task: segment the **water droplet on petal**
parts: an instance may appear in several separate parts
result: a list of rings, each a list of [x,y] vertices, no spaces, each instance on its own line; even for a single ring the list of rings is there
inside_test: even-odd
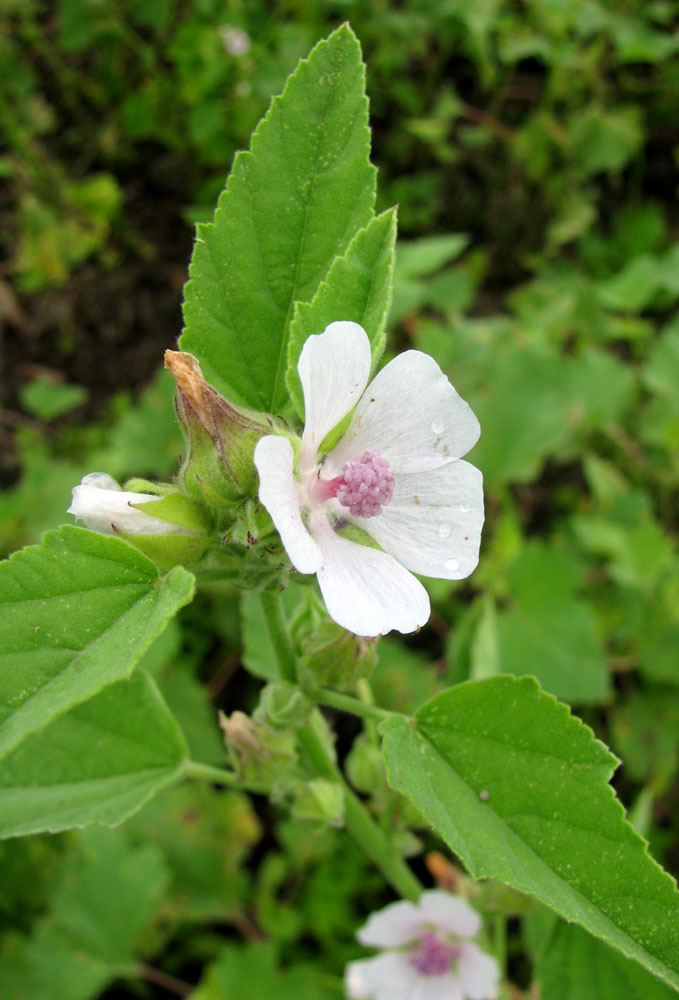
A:
[[[457,571],[460,567],[459,560],[452,558],[447,560],[444,564],[445,569],[453,572]]]
[[[445,539],[449,537],[451,533],[451,528],[445,524],[441,524],[438,528],[438,535],[440,539]]]
[[[445,428],[444,424],[438,421],[434,421],[431,426],[432,431],[435,435],[439,435],[443,433]]]
[[[470,510],[470,508],[466,506],[460,505],[459,509],[461,513],[468,513]]]

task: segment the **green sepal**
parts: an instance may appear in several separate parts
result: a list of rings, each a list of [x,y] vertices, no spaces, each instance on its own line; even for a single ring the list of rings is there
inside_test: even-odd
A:
[[[139,534],[126,534],[119,531],[118,535],[133,545],[147,556],[163,571],[167,571],[175,566],[182,566],[194,568],[202,560],[211,543],[210,536],[191,534],[143,535]]]
[[[281,423],[269,415],[235,405],[204,380],[198,361],[188,353],[166,351],[165,362],[177,385],[176,411],[185,439],[186,453],[178,474],[178,483],[191,495],[215,509],[229,507],[257,494],[258,477],[253,458],[254,449],[260,438],[282,428]]]
[[[359,679],[369,676],[377,662],[376,639],[368,637],[361,637],[347,631],[329,620],[323,620],[312,634],[302,640],[302,655],[300,664],[301,678],[303,683],[313,686],[327,686],[339,689],[348,688]]]
[[[311,824],[314,832],[321,833],[329,827],[341,827],[344,823],[345,804],[344,791],[339,781],[333,781],[322,778],[315,778],[296,787],[290,811],[293,819]]]
[[[219,722],[224,734],[232,764],[243,784],[269,790],[295,763],[297,758],[294,733],[289,730],[275,730],[239,711],[234,711],[230,717],[220,712]]]
[[[267,684],[261,692],[259,704],[254,714],[255,719],[269,724],[274,729],[299,728],[308,722],[313,705],[298,687],[286,681],[282,681]]]

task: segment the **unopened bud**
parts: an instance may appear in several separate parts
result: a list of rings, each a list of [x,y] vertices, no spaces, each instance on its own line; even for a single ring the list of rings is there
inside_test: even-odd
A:
[[[366,740],[364,736],[359,736],[355,741],[345,762],[346,772],[351,784],[359,791],[373,795],[386,787],[386,768],[383,756],[379,748]]]
[[[85,476],[80,485],[73,488],[71,505],[67,511],[83,522],[88,529],[105,534],[116,534],[130,541],[156,562],[161,569],[168,569],[177,564],[192,566],[201,559],[210,541],[211,529],[210,519],[204,506],[170,486],[160,487],[163,495],[125,490],[107,473],[92,473]],[[137,481],[143,486],[154,487],[142,481]]]
[[[307,723],[313,706],[307,697],[294,684],[284,681],[267,684],[261,692],[259,705],[255,712],[255,719],[269,723],[274,729],[285,728],[291,729],[299,728]]]
[[[376,638],[358,636],[344,629],[332,622],[326,620],[320,623],[313,635],[303,640],[304,651],[301,662],[304,682],[316,686],[328,686],[338,689],[349,687],[358,680],[369,675],[377,662]]]
[[[292,818],[312,824],[314,831],[320,833],[330,826],[335,827],[341,827],[344,823],[344,792],[340,783],[321,778],[317,778],[296,787],[291,809]]]
[[[276,779],[296,761],[295,736],[290,730],[273,730],[263,723],[252,719],[243,712],[235,711],[230,717],[221,712],[219,714],[219,724],[224,733],[233,764],[242,781],[259,787],[270,788]]]
[[[235,405],[204,380],[198,361],[191,354],[167,350],[165,354],[165,365],[170,371],[177,385],[176,409],[186,442],[186,455],[179,473],[179,481],[186,491],[208,503],[213,509],[228,506],[256,493],[258,479],[253,460],[253,452],[258,440],[278,426],[273,417]]]

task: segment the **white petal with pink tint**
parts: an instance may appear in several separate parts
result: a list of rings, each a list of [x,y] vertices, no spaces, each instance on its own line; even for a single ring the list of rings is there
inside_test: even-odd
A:
[[[345,976],[345,985],[347,989],[347,996],[357,1000],[368,997],[372,1000],[412,1000],[419,977],[415,970],[408,964],[406,954],[399,952],[388,952],[376,957],[355,962],[348,964]]]
[[[397,947],[411,942],[420,934],[424,927],[423,918],[419,907],[409,901],[401,900],[387,906],[371,915],[365,925],[358,930],[356,936],[360,943],[371,947],[388,948]]]
[[[484,517],[482,475],[477,468],[462,460],[457,460],[429,472],[397,476],[392,499],[379,516],[369,519],[355,518],[356,522],[387,551],[412,572],[440,579],[464,579],[473,571],[478,562],[481,533]]]
[[[457,974],[464,997],[470,1000],[489,1000],[500,978],[498,963],[495,959],[484,952],[474,944],[467,942],[461,948],[461,955],[459,960]]]
[[[298,365],[298,370],[303,389],[305,405],[305,427],[302,446],[305,451],[317,450],[323,439],[354,407],[366,386],[370,374],[371,360],[370,343],[363,329],[356,323],[345,321],[330,324],[322,334],[309,337],[303,346]]]
[[[462,898],[440,890],[430,890],[421,895],[418,906],[419,912],[424,920],[447,932],[460,937],[470,938],[474,936],[480,931],[481,921],[477,912]]]
[[[376,375],[355,410],[349,428],[332,453],[332,474],[340,470],[344,462],[361,454],[367,449],[379,449],[395,473],[424,471],[435,468],[465,454],[478,440],[480,429],[478,421],[468,404],[461,398],[433,358],[418,351],[408,351],[398,356]]]
[[[376,636],[394,630],[409,633],[424,625],[430,614],[429,598],[425,589],[413,575],[391,556],[374,548],[345,539],[335,532],[323,514],[314,514],[311,524],[311,531],[322,552],[322,563],[317,572],[320,588],[330,616],[344,628],[361,636]]]
[[[289,439],[278,436],[266,436],[257,443],[254,454],[254,461],[258,471],[260,480],[259,496],[272,519],[291,562],[300,573],[315,573],[321,565],[322,556],[319,548],[302,521],[300,488],[294,479],[293,471],[294,453]]]

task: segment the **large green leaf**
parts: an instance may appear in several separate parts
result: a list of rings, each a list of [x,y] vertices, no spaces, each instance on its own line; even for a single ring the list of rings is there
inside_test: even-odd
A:
[[[149,676],[140,670],[130,679],[108,687],[92,699],[53,721],[46,729],[29,737],[5,758],[0,773],[0,837],[59,830],[94,823],[113,825],[128,817],[161,788],[179,777],[186,757],[186,744],[178,727]]]
[[[120,975],[132,976],[138,973],[136,953],[140,936],[147,929],[156,912],[169,876],[161,854],[153,844],[136,847],[130,845],[124,831],[90,830],[67,859],[49,911],[39,922],[30,938],[14,936],[0,958],[0,996],[6,1000],[89,1000],[100,995],[105,986]]]
[[[563,550],[531,540],[524,545],[509,572],[509,591],[512,596],[511,604],[497,615],[497,645],[500,669],[496,672],[535,676],[541,685],[551,693],[571,703],[594,703],[606,700],[610,693],[609,675],[606,660],[597,640],[596,625],[591,606],[574,595],[582,577],[582,569]]]
[[[374,201],[376,172],[369,162],[370,142],[365,76],[358,40],[346,24],[314,48],[308,59],[302,61],[255,131],[249,151],[237,154],[213,222],[199,227],[185,293],[185,329],[180,346],[199,357],[206,378],[221,387],[234,400],[259,409],[277,410],[284,404],[289,329],[295,301],[311,301],[336,256],[343,255],[356,232],[370,220]]]
[[[671,1000],[676,997],[676,992],[653,977],[635,963],[629,961],[578,928],[559,921],[535,970],[540,983],[540,1000],[624,1000]]]
[[[262,833],[249,797],[239,792],[218,790],[200,782],[183,782],[166,790],[151,801],[124,826],[127,834],[142,844],[150,842],[160,848],[171,870],[171,879],[166,902],[176,917],[199,920],[227,920],[243,912],[246,901],[251,902],[248,895],[249,875],[245,862],[249,850]]]
[[[40,729],[73,706],[87,700],[104,687],[129,675],[140,657],[170,618],[193,597],[194,577],[180,566],[173,569],[161,580],[154,564],[126,541],[67,526],[45,535],[42,544],[24,549],[0,565],[0,651],[3,660],[0,675],[0,754],[6,754],[28,735]]]
[[[617,761],[584,724],[570,715],[568,708],[540,690],[534,679],[499,677],[460,685],[435,697],[417,712],[414,721],[396,715],[382,725],[391,785],[408,796],[476,877],[493,877],[544,902],[568,920],[580,924],[678,989],[679,985],[679,895],[671,878],[649,857],[645,843],[625,820],[623,810],[607,783]]]
[[[321,285],[311,303],[301,303],[297,305],[290,331],[290,337],[287,382],[291,397],[300,415],[304,415],[303,397],[297,366],[302,347],[310,335],[322,333],[328,324],[337,320],[350,320],[363,326],[371,342],[373,365],[379,360],[385,345],[385,326],[391,298],[396,236],[396,211],[391,209],[372,219],[370,223],[356,235],[345,255],[335,260],[326,279]]]
[[[278,967],[275,942],[249,943],[244,947],[229,943],[224,946],[215,962],[210,966],[197,989],[190,994],[190,1000],[234,1000],[244,996],[244,984],[247,984],[247,995],[262,1000],[338,1000],[343,994],[339,980],[335,983],[326,975],[308,966],[299,965],[283,970]]]

